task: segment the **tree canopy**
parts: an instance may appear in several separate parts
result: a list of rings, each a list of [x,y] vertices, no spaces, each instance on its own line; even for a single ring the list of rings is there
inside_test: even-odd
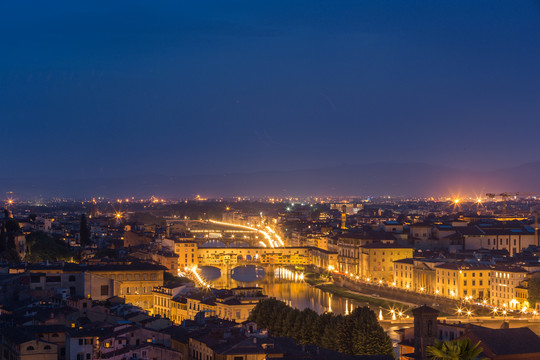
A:
[[[303,344],[313,344],[331,350],[353,355],[393,355],[393,348],[391,340],[379,324],[375,313],[367,307],[356,308],[350,315],[345,316],[328,313],[320,315],[310,309],[299,310],[292,308],[281,301],[274,299],[265,299],[257,304],[251,313],[250,319],[257,323],[258,327],[267,329],[276,336],[285,336],[293,338],[297,342]]]
[[[25,259],[30,262],[40,262],[48,260],[50,261],[69,260],[76,255],[71,250],[68,244],[61,240],[53,237],[42,231],[30,233],[26,238],[28,253]]]

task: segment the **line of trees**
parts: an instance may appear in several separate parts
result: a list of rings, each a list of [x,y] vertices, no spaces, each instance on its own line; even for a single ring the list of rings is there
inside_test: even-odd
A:
[[[75,252],[71,250],[67,243],[55,236],[52,236],[42,231],[39,231],[28,234],[26,238],[27,248],[27,254],[24,260],[32,263],[46,261],[57,261],[61,260],[68,261],[73,257],[78,256]]]
[[[263,300],[257,304],[251,312],[250,319],[256,323],[259,328],[266,329],[275,336],[284,336],[293,338],[299,344],[313,344],[328,349],[352,355],[394,355],[392,341],[379,324],[375,313],[367,307],[358,307],[351,314],[346,316],[327,313],[320,315],[310,309],[299,310],[292,308],[281,301],[272,298]]]

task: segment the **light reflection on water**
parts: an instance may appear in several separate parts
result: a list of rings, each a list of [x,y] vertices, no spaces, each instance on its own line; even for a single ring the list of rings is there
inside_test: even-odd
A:
[[[299,309],[310,308],[319,313],[330,311],[340,314],[346,315],[356,307],[367,305],[365,303],[332,295],[317,288],[313,287],[301,280],[293,280],[277,275],[277,273],[266,274],[262,268],[248,265],[236,268],[232,270],[232,274],[221,274],[217,268],[209,267],[201,267],[201,275],[210,282],[213,286],[218,288],[244,286],[258,286],[263,288],[264,294],[282,300],[291,306]],[[374,309],[378,314],[378,308]]]
[[[270,297],[274,297],[283,301],[290,306],[301,310],[305,308],[310,308],[320,314],[328,311],[345,315],[349,314],[355,307],[368,305],[366,303],[333,295],[311,286],[302,280],[292,280],[276,275],[280,272],[272,272],[266,275],[263,268],[249,265],[235,268],[231,271],[232,273],[222,275],[218,268],[206,267],[201,267],[201,275],[211,283],[215,288],[229,288],[241,286],[257,286],[263,288],[263,293]],[[392,339],[394,343],[398,341],[398,334],[394,331],[400,327],[382,325]],[[379,314],[379,307],[372,307],[376,314]],[[383,314],[387,313],[386,309],[383,309]]]

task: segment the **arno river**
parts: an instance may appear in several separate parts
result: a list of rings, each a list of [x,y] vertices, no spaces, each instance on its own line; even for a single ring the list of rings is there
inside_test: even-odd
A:
[[[227,288],[253,286],[261,287],[265,295],[279,299],[291,306],[299,309],[310,308],[319,313],[329,311],[339,314],[346,315],[356,307],[367,304],[333,295],[311,286],[302,280],[296,275],[285,269],[278,268],[271,273],[267,273],[261,268],[253,266],[236,267],[230,274],[221,274],[218,269],[209,267],[202,267],[201,275],[216,288]],[[413,324],[393,325],[387,322],[380,323],[395,344],[399,341],[398,334],[394,331],[402,327],[408,327]],[[540,322],[533,323],[512,319],[507,319],[512,327],[519,327],[526,326],[531,328],[535,333],[540,334]],[[503,321],[498,319],[493,321],[486,321],[478,324],[492,328],[499,328]],[[388,320],[388,311],[383,308],[383,316]],[[372,308],[378,316],[380,308]]]
[[[319,289],[311,286],[298,278],[295,279],[294,274],[284,269],[277,269],[272,273],[266,274],[262,268],[253,266],[244,266],[232,270],[232,274],[220,274],[216,268],[202,267],[201,275],[214,285],[217,288],[226,288],[253,286],[257,286],[263,288],[263,294],[282,300],[291,306],[299,309],[303,309],[308,307],[319,313],[323,313],[327,311],[342,314],[348,314],[353,308],[365,304],[334,296]]]
[[[298,278],[295,274],[283,269],[277,268],[273,273],[267,273],[261,268],[253,266],[247,266],[234,269],[231,274],[221,274],[218,269],[210,267],[202,267],[200,275],[217,288],[227,288],[253,286],[261,287],[265,295],[279,299],[285,302],[292,307],[300,309],[310,308],[319,313],[323,313],[329,311],[339,314],[346,315],[356,307],[367,305],[364,303],[344,298],[333,295],[311,286]],[[397,333],[393,332],[400,327],[383,326],[394,342],[398,341]],[[378,316],[379,308],[373,308]],[[383,310],[384,314],[388,313]]]

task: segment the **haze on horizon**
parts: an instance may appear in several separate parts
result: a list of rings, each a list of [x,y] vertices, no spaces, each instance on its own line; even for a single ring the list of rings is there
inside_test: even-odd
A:
[[[2,179],[46,178],[50,179],[111,178],[143,174],[186,175],[307,169],[374,162],[425,163],[469,170],[494,170],[540,160],[538,141],[540,105],[540,3],[536,1],[328,1],[159,1],[60,1],[51,2],[31,1],[4,1],[0,3],[0,112],[3,154]]]

